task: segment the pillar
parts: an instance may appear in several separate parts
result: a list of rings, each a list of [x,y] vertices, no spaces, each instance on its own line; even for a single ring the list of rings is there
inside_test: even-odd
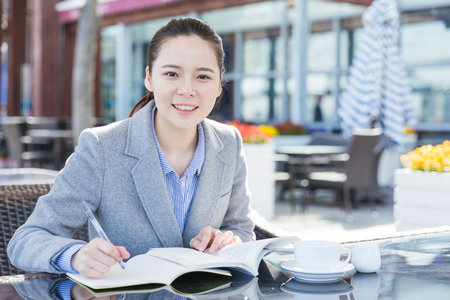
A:
[[[29,3],[32,5],[31,32],[31,41],[32,45],[31,49],[32,79],[32,114],[36,116],[59,116],[63,113],[59,109],[59,97],[60,77],[58,73],[58,60],[59,56],[58,39],[58,28],[57,13],[54,7],[59,0],[34,0]]]
[[[11,116],[20,115],[21,111],[20,107],[22,82],[21,77],[21,68],[25,62],[26,56],[26,0],[15,0],[9,1],[8,12],[8,36],[7,40],[8,46],[7,74],[8,78],[8,88],[7,97],[8,101],[7,106],[7,114]]]

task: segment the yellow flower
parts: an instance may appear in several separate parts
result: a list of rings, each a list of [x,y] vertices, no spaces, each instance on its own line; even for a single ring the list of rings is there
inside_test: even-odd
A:
[[[278,135],[278,131],[275,127],[268,125],[259,125],[258,127],[265,133],[270,136],[274,136]]]
[[[401,156],[401,161],[404,166],[411,169],[416,170],[430,171],[443,172],[450,172],[450,141],[446,140],[441,144],[435,146],[429,145],[425,145],[417,148],[413,151]]]

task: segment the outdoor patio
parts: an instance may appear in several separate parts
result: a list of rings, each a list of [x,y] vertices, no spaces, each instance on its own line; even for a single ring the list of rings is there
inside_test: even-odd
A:
[[[324,191],[317,194],[317,197],[314,202],[310,204],[307,211],[303,213],[300,205],[293,206],[287,201],[278,201],[275,205],[275,216],[271,223],[276,228],[288,235],[291,234],[299,237],[302,239],[320,239],[340,241],[361,240],[393,235],[396,231],[396,227],[394,221],[392,196],[388,192],[384,193],[385,197],[383,203],[378,203],[373,210],[367,203],[363,203],[360,207],[353,209],[352,214],[353,220],[349,221],[347,213],[343,209],[339,208],[332,204],[333,199],[331,194]]]

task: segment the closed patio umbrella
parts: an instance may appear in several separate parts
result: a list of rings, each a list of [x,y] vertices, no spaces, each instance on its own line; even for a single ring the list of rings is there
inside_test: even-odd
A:
[[[396,0],[374,0],[370,7],[363,13],[363,19],[364,29],[361,41],[356,52],[351,68],[346,88],[343,95],[338,112],[338,116],[344,136],[350,136],[354,128],[370,128],[376,124],[382,127],[384,136],[388,138],[391,143],[401,145],[405,144],[405,126],[414,124],[416,120],[415,113],[410,94],[410,88],[406,79],[406,72],[401,61],[398,44],[399,26],[399,15]]]

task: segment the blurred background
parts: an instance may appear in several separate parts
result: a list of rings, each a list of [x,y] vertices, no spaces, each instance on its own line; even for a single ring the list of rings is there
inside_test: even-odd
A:
[[[241,132],[247,157],[252,204],[262,216],[280,228],[301,236],[318,236],[355,239],[368,236],[368,227],[376,235],[392,233],[398,222],[417,227],[448,224],[449,216],[436,217],[449,209],[438,205],[448,200],[450,143],[438,145],[450,137],[450,0],[111,0],[0,0],[1,29],[0,34],[1,63],[0,82],[0,184],[14,184],[20,177],[28,183],[44,178],[42,171],[25,170],[23,175],[16,167],[35,167],[60,170],[76,144],[80,128],[106,124],[126,118],[133,105],[146,93],[144,81],[148,44],[156,30],[175,17],[190,16],[205,20],[221,35],[225,52],[225,87],[218,106],[212,113],[212,118],[235,125]],[[382,127],[385,144],[364,148],[369,144],[344,132],[357,128]],[[410,157],[419,158],[419,163],[400,163],[400,155],[426,144],[436,145],[435,152],[425,157],[420,149]],[[401,208],[401,198],[417,199],[418,208],[413,205],[411,216]],[[400,187],[393,173],[400,171],[405,178],[402,182],[412,186]],[[403,166],[414,170],[439,171],[416,174],[404,174]],[[342,196],[347,189],[355,192],[350,198]],[[313,175],[334,175],[318,181]],[[315,168],[321,166],[327,173],[318,174]],[[89,8],[97,14],[95,18],[88,16]],[[256,127],[264,131],[253,137]],[[418,192],[412,188],[423,188],[425,194]],[[373,142],[379,135],[369,134]],[[270,142],[268,136],[278,134]],[[362,174],[368,178],[361,184]]]
[[[200,18],[211,24],[222,37],[226,54],[226,88],[219,108],[214,114],[214,118],[225,121],[238,120],[259,124],[274,124],[289,120],[314,130],[340,131],[337,113],[354,55],[363,32],[361,16],[372,0],[276,0],[272,1],[252,0],[97,0],[97,11],[101,19],[95,61],[94,117],[102,124],[125,118],[130,109],[146,92],[143,83],[148,43],[154,32],[171,18],[188,15]],[[0,33],[1,55],[1,116],[35,116],[72,117],[72,75],[77,24],[85,0],[1,0],[1,29]],[[413,129],[418,135],[417,145],[440,142],[450,134],[450,0],[398,0],[401,26],[398,42],[412,92],[412,98],[419,120]],[[320,105],[321,115],[314,113],[316,105]]]

